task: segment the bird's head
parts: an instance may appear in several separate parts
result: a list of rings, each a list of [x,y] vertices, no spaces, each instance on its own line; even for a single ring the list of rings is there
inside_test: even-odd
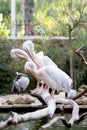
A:
[[[21,76],[28,77],[27,74],[22,73],[18,72],[14,73],[17,75],[15,76]]]
[[[31,60],[35,63],[38,68],[39,68],[39,65],[37,61],[37,55],[34,51],[34,45],[32,41],[28,40],[24,42],[22,47],[25,52],[27,53]],[[40,56],[38,57],[43,56],[43,52],[41,52],[37,54]]]
[[[18,58],[19,57],[24,59],[29,60],[29,57],[27,53],[20,49],[12,49],[10,53],[10,56],[14,59]]]
[[[24,67],[26,72],[33,71],[36,69],[36,66],[34,62],[26,62]]]
[[[32,41],[30,40],[28,40],[24,42],[22,47],[24,51],[30,55],[30,53],[34,53],[34,45]]]

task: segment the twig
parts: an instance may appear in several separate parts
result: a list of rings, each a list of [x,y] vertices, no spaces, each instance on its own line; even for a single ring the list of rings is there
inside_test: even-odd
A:
[[[73,100],[76,100],[82,96],[87,92],[87,88],[86,88],[82,91],[84,92],[82,92],[75,97],[71,99]]]
[[[82,53],[82,50],[83,44],[80,48],[75,51],[75,52],[80,58],[83,64],[87,67],[87,63],[85,59],[85,58]]]
[[[77,124],[84,120],[87,116],[87,112],[82,114],[81,114],[79,118],[80,119],[76,121]]]

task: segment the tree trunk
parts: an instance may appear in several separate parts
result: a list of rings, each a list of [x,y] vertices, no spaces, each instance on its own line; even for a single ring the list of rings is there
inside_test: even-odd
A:
[[[72,30],[70,25],[69,28],[69,40],[70,52],[70,75],[73,81],[73,60],[72,47],[72,38],[71,34]]]
[[[25,35],[30,35],[31,34],[31,30],[30,21],[32,17],[33,12],[32,9],[34,6],[34,0],[25,0],[24,3],[24,12],[25,20],[24,21],[25,25],[24,23],[25,29]]]

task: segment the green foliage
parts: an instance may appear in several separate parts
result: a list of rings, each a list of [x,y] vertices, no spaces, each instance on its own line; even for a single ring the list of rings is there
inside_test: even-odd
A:
[[[0,0],[0,13],[2,13],[4,17],[8,17],[9,14],[10,16],[10,1],[8,0]]]
[[[4,0],[2,1],[0,0],[0,6],[1,4],[0,9],[0,15],[2,15],[2,18],[0,18],[0,37],[3,38],[3,37],[6,38],[10,36],[10,33],[11,29],[10,31],[11,27],[11,14],[10,16],[11,10],[11,6],[10,8],[11,4],[10,6],[11,2],[8,0]],[[16,15],[17,19],[19,22],[23,20],[22,10],[21,5],[21,1],[20,0],[16,0],[16,11],[17,11]]]
[[[9,36],[10,32],[10,31],[7,27],[4,22],[2,23],[1,21],[0,26],[0,37],[5,38]]]
[[[1,4],[0,9],[0,37],[5,38],[7,38],[9,36],[10,32],[10,16],[9,18],[10,14],[10,4],[9,0],[2,0],[4,1],[0,1],[0,6]]]
[[[58,35],[63,35],[68,36],[68,26],[72,26],[71,27],[73,30],[78,24],[78,22],[86,18],[87,12],[87,1],[83,0],[71,0],[73,1],[69,0],[43,0],[43,2],[40,0],[35,0],[34,12],[33,16],[34,20],[33,18],[33,23],[35,24],[34,31],[35,31],[37,35],[38,34],[49,36]]]
[[[16,12],[17,21],[19,21],[19,22],[25,19],[23,17],[23,13],[22,4],[21,6],[22,1],[18,0],[16,0],[16,10],[17,14]]]

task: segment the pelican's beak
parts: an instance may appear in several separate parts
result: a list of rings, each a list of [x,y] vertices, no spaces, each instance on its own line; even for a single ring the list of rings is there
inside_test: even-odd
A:
[[[24,49],[30,58],[37,66],[39,69],[39,66],[35,59],[33,57],[29,49],[27,48]]]

